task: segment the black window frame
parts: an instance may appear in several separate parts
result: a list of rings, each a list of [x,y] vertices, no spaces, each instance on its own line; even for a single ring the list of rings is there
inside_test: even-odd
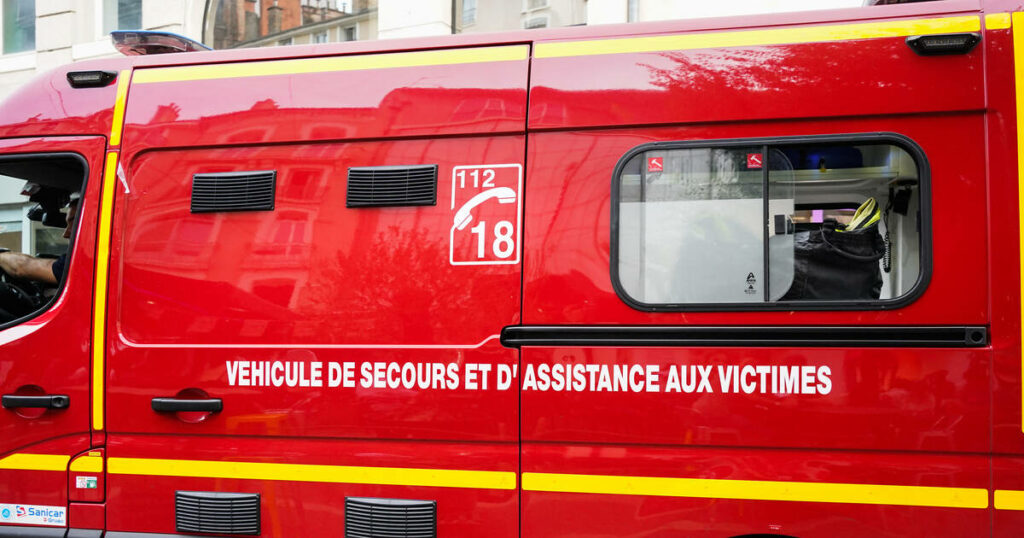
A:
[[[930,165],[924,150],[908,136],[892,132],[862,133],[722,139],[709,139],[645,143],[631,148],[617,162],[611,178],[610,229],[610,277],[615,294],[631,308],[645,312],[805,311],[886,310],[902,308],[915,301],[924,293],[930,281],[932,273],[931,180]],[[620,176],[632,158],[647,151],[689,149],[726,149],[740,147],[762,146],[772,149],[782,146],[840,144],[856,145],[893,145],[905,151],[914,159],[918,169],[920,208],[919,232],[920,254],[918,279],[907,293],[895,298],[872,300],[814,301],[770,301],[734,303],[645,303],[632,298],[622,286],[619,276],[619,220]],[[769,192],[762,192],[764,204],[768,204]],[[767,179],[768,167],[766,163],[764,173]],[[768,243],[766,238],[763,243],[767,252]]]

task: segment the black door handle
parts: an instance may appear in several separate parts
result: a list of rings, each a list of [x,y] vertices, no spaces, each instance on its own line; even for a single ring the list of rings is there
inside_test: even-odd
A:
[[[194,399],[158,398],[160,397],[151,399],[151,405],[153,410],[159,412],[220,412],[223,408],[222,400],[218,398],[204,399]]]
[[[65,409],[69,407],[70,398],[66,395],[52,395],[30,396],[8,394],[2,396],[2,407],[9,409],[26,408]]]

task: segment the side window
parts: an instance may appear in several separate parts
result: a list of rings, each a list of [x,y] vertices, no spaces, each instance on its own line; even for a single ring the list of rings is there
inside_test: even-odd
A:
[[[77,222],[77,212],[86,174],[85,162],[76,155],[47,155],[43,156],[28,156],[0,157],[0,328],[25,319],[46,309],[58,295],[70,262],[70,238]]]
[[[762,307],[794,308],[827,306],[863,308],[891,306],[911,300],[924,286],[927,255],[927,165],[918,147],[901,136],[867,139],[826,137],[792,140],[650,144],[633,149],[619,162],[613,184],[612,245],[611,273],[618,294],[633,307],[649,310],[681,310]]]

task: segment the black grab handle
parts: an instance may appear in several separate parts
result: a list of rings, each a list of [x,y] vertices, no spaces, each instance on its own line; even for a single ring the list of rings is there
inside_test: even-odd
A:
[[[151,405],[153,410],[159,412],[220,412],[223,408],[222,400],[218,398],[206,399],[194,399],[158,398],[160,397],[151,399]]]
[[[2,396],[2,407],[9,409],[24,408],[66,409],[69,405],[70,400],[68,395],[59,395],[55,394],[51,395],[32,396],[14,395],[8,394]]]

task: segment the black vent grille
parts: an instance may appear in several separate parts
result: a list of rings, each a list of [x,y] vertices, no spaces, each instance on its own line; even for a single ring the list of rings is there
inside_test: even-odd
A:
[[[246,535],[258,535],[260,531],[260,495],[256,493],[233,493],[177,491],[175,501],[176,530],[180,533],[189,532]]]
[[[253,171],[243,172],[200,174],[193,175],[191,213],[274,210],[276,171]]]
[[[351,208],[358,207],[430,206],[436,204],[437,177],[438,165],[421,165],[417,166],[392,166],[349,168],[346,206]]]
[[[345,538],[436,538],[436,501],[366,498],[347,497],[345,504]]]

